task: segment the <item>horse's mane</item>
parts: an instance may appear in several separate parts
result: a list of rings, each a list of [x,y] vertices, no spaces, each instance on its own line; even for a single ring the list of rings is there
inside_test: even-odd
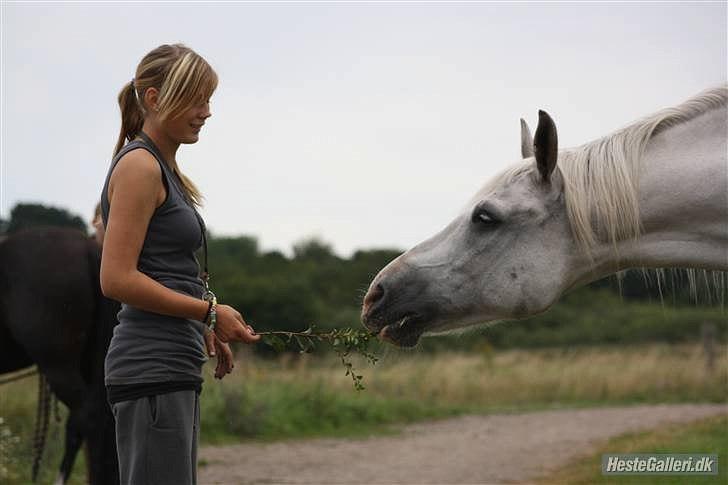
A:
[[[702,92],[677,106],[664,109],[631,124],[611,134],[578,147],[560,150],[557,168],[563,179],[566,210],[573,236],[584,253],[589,257],[597,243],[610,242],[616,251],[618,241],[626,239],[638,239],[641,233],[638,189],[639,185],[639,171],[646,146],[652,137],[672,127],[689,121],[713,109],[725,108],[728,103],[728,85],[722,85]],[[702,270],[702,279],[694,268],[683,271],[687,276],[690,293],[697,299],[699,286],[708,289],[708,300],[711,300],[710,290],[715,291],[722,304],[728,284],[728,273]],[[500,186],[535,170],[535,163],[530,162],[518,164],[504,171],[489,182],[487,187]],[[668,282],[665,276],[665,270],[655,270],[653,275],[642,268],[643,277],[648,284],[654,281],[662,296],[662,289]],[[671,281],[682,277],[679,271],[670,270]],[[622,271],[616,275],[621,280]]]
[[[728,86],[721,86],[704,91],[679,105],[661,110],[611,134],[578,147],[560,151],[558,165],[564,181],[564,193],[567,212],[573,234],[579,245],[588,255],[597,242],[608,241],[615,245],[617,241],[632,238],[637,239],[641,233],[638,199],[639,171],[645,147],[653,136],[669,128],[693,119],[710,110],[726,106],[728,99]]]

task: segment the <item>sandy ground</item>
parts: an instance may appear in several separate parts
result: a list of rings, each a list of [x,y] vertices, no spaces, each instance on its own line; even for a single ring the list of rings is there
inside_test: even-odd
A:
[[[507,415],[467,416],[406,426],[399,435],[358,439],[312,439],[260,444],[202,447],[199,458],[207,465],[199,467],[199,481],[201,485],[220,484],[482,484],[524,482],[545,474],[576,457],[591,453],[597,444],[607,439],[627,432],[654,428],[666,423],[686,422],[709,416],[728,412],[728,405],[655,405],[571,410],[555,410]]]

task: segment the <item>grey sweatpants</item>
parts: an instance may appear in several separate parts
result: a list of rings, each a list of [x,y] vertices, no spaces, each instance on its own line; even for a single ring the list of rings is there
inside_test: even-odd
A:
[[[116,439],[119,462],[120,481],[122,485],[196,485],[197,453],[197,446],[199,435],[199,395],[193,390],[185,390],[114,403],[112,409],[116,422]]]

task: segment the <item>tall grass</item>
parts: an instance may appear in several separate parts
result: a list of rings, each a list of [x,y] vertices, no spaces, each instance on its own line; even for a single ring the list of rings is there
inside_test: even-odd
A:
[[[413,352],[388,351],[374,368],[357,361],[357,367],[365,376],[366,391],[354,392],[350,379],[335,359],[316,360],[305,355],[298,359],[288,357],[277,362],[242,358],[232,375],[219,382],[208,379],[202,398],[203,440],[216,441],[320,435],[348,435],[365,433],[372,429],[383,430],[389,424],[469,412],[514,411],[552,407],[659,402],[722,402],[728,399],[728,360],[720,358],[712,372],[707,369],[702,347],[695,344],[678,345],[657,344],[637,347],[582,347],[567,349],[494,351],[486,347],[479,353],[420,354]]]
[[[684,402],[725,402],[728,398],[728,360],[723,346],[713,371],[707,370],[702,348],[697,344],[653,344],[630,347],[582,347],[555,349],[495,351],[486,345],[480,352],[434,354],[388,349],[375,367],[355,359],[355,366],[363,376],[367,390],[357,392],[336,357],[318,358],[310,355],[294,356],[286,354],[277,360],[262,360],[240,351],[234,372],[221,381],[212,378],[212,364],[205,367],[206,380],[201,398],[203,443],[313,436],[350,436],[391,431],[393,424],[470,412],[489,412],[609,404]],[[0,415],[11,435],[19,437],[20,443],[8,444],[7,473],[0,476],[1,483],[25,483],[29,474],[29,459],[36,401],[36,378],[30,378],[0,387]],[[51,431],[42,480],[48,482],[55,476],[62,440],[62,425],[54,424]],[[22,475],[25,479],[15,482],[8,477]]]
[[[434,359],[416,356],[404,358],[399,355],[372,373],[370,392],[380,395],[413,395],[442,404],[461,405],[487,409],[510,406],[571,404],[583,402],[604,403],[635,402],[674,402],[698,400],[711,401],[724,401],[728,395],[727,378],[728,366],[724,348],[716,368],[711,373],[707,370],[702,349],[699,345],[654,345],[627,347],[592,347],[494,352],[486,348],[481,354],[443,354]]]

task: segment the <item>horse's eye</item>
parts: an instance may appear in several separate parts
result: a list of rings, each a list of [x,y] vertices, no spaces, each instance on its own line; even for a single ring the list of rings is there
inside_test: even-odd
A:
[[[471,218],[471,222],[474,224],[484,225],[491,226],[499,223],[500,221],[493,216],[482,208],[476,208],[473,212]]]

